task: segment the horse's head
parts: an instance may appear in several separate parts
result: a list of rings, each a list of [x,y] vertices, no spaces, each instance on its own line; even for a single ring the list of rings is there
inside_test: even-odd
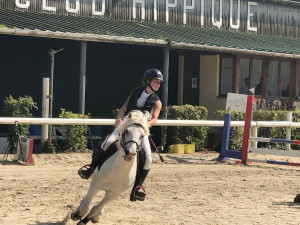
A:
[[[145,114],[139,111],[133,111],[128,114],[128,118],[124,119],[124,121],[119,125],[117,129],[118,129],[121,135],[120,146],[124,151],[125,153],[124,159],[129,162],[133,159],[136,154],[141,148],[141,144],[143,139],[145,135],[149,135],[148,121],[149,115],[150,114]]]

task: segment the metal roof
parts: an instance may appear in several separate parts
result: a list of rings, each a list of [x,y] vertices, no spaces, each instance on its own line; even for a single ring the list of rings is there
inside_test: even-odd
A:
[[[300,40],[295,38],[289,38],[270,35],[263,35],[252,33],[246,33],[216,29],[208,29],[197,27],[180,26],[150,23],[146,23],[98,18],[71,16],[66,16],[54,14],[44,14],[25,11],[17,11],[5,9],[0,9],[0,34],[5,34],[27,36],[68,39],[83,41],[91,41],[121,43],[131,44],[152,45],[156,46],[169,47],[176,49],[188,49],[245,54],[249,54],[284,57],[291,58],[300,58]]]

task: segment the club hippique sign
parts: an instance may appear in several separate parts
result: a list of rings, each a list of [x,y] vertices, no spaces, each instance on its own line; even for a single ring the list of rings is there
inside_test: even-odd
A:
[[[85,16],[102,17],[106,15],[112,9],[111,4],[119,4],[120,10],[123,3],[126,4],[126,10],[129,10],[130,19],[136,19],[138,15],[141,20],[146,20],[149,22],[169,23],[170,15],[171,13],[178,14],[177,17],[181,18],[180,24],[176,25],[183,25],[187,24],[187,17],[192,14],[196,16],[200,26],[204,26],[206,20],[209,18],[211,25],[222,30],[222,20],[226,17],[229,21],[228,27],[238,30],[243,22],[245,24],[247,30],[257,32],[257,28],[254,21],[258,18],[253,16],[257,11],[258,3],[254,1],[238,0],[14,0],[17,8],[25,10],[31,10],[31,4],[38,5],[43,12],[59,13],[63,10],[65,14],[76,14]],[[85,10],[84,14],[81,12],[84,8]],[[241,11],[241,7],[243,7],[243,12]],[[242,17],[244,21],[240,21]]]

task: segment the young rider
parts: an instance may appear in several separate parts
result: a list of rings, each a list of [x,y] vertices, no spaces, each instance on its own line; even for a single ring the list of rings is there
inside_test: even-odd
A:
[[[149,69],[144,73],[143,78],[143,86],[133,90],[119,111],[116,118],[115,124],[118,125],[122,122],[122,118],[128,114],[132,110],[136,110],[147,111],[151,114],[148,122],[149,127],[155,125],[161,110],[162,104],[159,98],[155,92],[159,90],[161,82],[163,82],[163,76],[161,72],[157,69]],[[101,148],[99,150],[95,150],[92,157],[92,162],[87,170],[82,170],[82,169],[78,171],[79,175],[84,179],[88,179],[93,173],[95,169],[98,165],[100,160],[103,156],[105,152],[109,147],[113,143],[120,139],[119,134],[116,129],[104,140],[105,141],[101,144]],[[135,182],[134,188],[142,185],[148,174],[151,164],[152,160],[151,155],[151,149],[148,136],[146,135],[142,141],[141,147],[144,149],[146,158],[144,168],[142,169],[139,177],[140,179]],[[137,191],[132,192],[130,200],[135,201],[134,195],[140,195],[145,196],[145,194]]]

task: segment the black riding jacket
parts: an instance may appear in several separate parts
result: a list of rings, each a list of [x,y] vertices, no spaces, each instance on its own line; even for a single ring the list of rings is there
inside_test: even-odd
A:
[[[135,110],[148,111],[150,114],[154,104],[159,100],[160,100],[158,96],[153,92],[147,99],[143,107],[139,108],[138,106],[137,108],[137,101],[140,97],[142,93],[145,89],[144,87],[141,87],[134,89],[129,99],[129,100],[126,113],[124,114],[127,115],[130,111]]]

